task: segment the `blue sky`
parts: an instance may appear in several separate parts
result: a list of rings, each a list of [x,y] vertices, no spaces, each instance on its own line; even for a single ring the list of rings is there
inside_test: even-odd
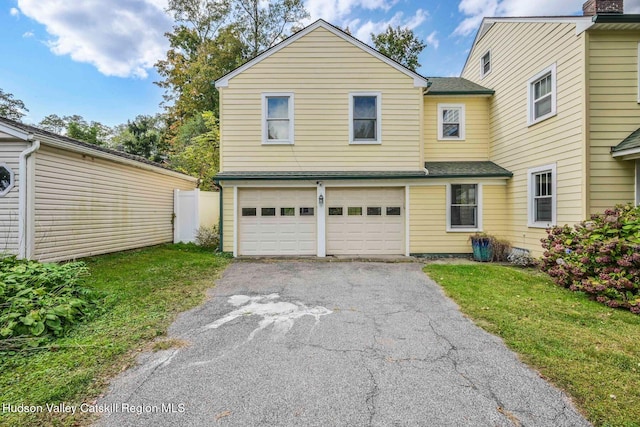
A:
[[[35,124],[48,114],[69,115],[76,114],[111,126],[123,123],[139,114],[151,114],[161,111],[162,90],[152,83],[160,79],[152,65],[166,53],[167,44],[163,34],[172,27],[171,20],[164,11],[168,0],[4,0],[0,7],[0,88],[25,102],[30,111],[23,121]],[[581,0],[304,0],[311,15],[309,22],[322,18],[341,27],[348,26],[353,35],[368,43],[370,33],[382,32],[389,24],[409,27],[429,45],[419,59],[423,67],[417,71],[426,76],[459,76],[482,16],[574,15],[581,13]],[[640,0],[625,0],[625,13],[640,13]]]

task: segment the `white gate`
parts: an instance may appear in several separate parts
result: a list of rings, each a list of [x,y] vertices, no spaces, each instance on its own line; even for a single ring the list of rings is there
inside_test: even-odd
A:
[[[174,193],[174,243],[183,242],[194,242],[197,229],[202,226],[210,227],[219,224],[219,192],[207,192],[197,189],[189,191],[185,191],[176,189]]]

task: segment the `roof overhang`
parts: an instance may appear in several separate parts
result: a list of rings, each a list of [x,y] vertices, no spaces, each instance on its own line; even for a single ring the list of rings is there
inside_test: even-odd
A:
[[[404,74],[412,78],[415,87],[428,87],[428,82],[426,78],[412,71],[401,64],[384,55],[376,50],[357,39],[325,21],[320,19],[294,34],[289,37],[278,44],[260,54],[234,70],[215,81],[215,88],[227,87],[231,79],[262,61],[318,28],[322,28],[361,49],[389,65]]]
[[[631,160],[640,159],[640,147],[636,148],[633,148],[625,150],[615,151],[611,152],[612,157],[621,159],[622,160]]]
[[[9,124],[0,123],[0,132],[11,136],[11,137],[19,139],[25,141],[29,141],[33,138],[33,134],[12,126],[8,125]]]

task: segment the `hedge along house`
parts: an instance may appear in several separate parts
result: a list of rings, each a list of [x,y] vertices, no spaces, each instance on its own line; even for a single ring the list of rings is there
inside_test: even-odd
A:
[[[197,179],[171,170],[139,157],[89,144],[6,119],[0,117],[0,251],[15,254],[23,258],[51,261],[66,260],[170,242],[173,238],[174,189],[191,190],[196,187]]]
[[[508,220],[505,213],[506,185],[512,173],[489,160],[488,100],[494,92],[462,78],[424,78],[321,19],[215,82],[220,92],[220,173],[215,177],[222,189],[222,247],[235,255],[342,255],[470,253],[469,235],[481,231],[502,235]]]

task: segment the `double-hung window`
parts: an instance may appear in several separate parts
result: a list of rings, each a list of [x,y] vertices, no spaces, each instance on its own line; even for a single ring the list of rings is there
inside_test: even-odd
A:
[[[483,78],[491,72],[491,53],[492,52],[488,51],[482,56],[481,61],[481,77]]]
[[[528,191],[529,199],[528,218],[529,216],[529,227],[547,228],[556,224],[556,165],[542,166],[544,167],[534,168],[529,170],[528,183],[529,187]]]
[[[350,100],[349,110],[350,120],[350,144],[381,144],[381,95],[378,91],[373,93],[350,93]]]
[[[480,231],[482,227],[481,222],[482,217],[481,212],[481,186],[478,184],[448,184],[447,201],[447,231],[459,231],[463,232],[474,231]]]
[[[294,97],[292,93],[267,93],[263,95],[263,144],[294,144]]]
[[[528,81],[528,124],[532,125],[546,119],[556,115],[556,66],[555,64],[541,72]]]
[[[438,104],[438,140],[465,140],[465,108],[464,104]]]

